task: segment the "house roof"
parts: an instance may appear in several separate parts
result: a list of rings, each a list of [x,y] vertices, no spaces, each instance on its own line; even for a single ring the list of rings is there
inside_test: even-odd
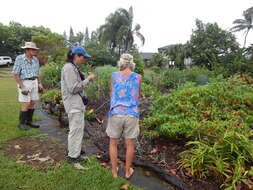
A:
[[[167,49],[167,48],[172,46],[176,44],[170,44],[172,45],[168,45],[158,48],[158,52],[160,52],[160,53]]]
[[[152,57],[155,53],[147,52],[144,52],[140,53],[141,57],[145,60],[151,59]]]

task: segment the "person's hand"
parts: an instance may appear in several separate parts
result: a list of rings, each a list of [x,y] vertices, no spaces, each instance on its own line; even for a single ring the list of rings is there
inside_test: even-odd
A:
[[[27,89],[24,85],[22,88],[21,86],[21,93],[24,95],[28,95],[29,92],[28,87]]]
[[[90,74],[90,76],[89,74],[87,78],[90,82],[91,81],[95,79],[95,75],[93,74]]]
[[[39,82],[38,87],[39,93],[42,93],[44,88],[43,89],[43,85],[40,83]]]

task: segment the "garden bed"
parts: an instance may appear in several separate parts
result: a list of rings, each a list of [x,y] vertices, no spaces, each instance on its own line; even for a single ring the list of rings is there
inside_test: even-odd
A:
[[[144,136],[140,135],[137,142],[136,155],[134,162],[135,167],[141,167],[145,170],[144,175],[150,176],[152,172],[157,176],[163,180],[168,176],[172,175],[178,177],[173,183],[181,184],[185,184],[192,190],[207,189],[214,190],[218,190],[221,183],[218,179],[213,178],[209,178],[205,180],[200,180],[191,175],[187,170],[180,170],[177,162],[179,159],[179,154],[188,148],[185,145],[188,139],[184,138],[178,140],[165,138],[159,138],[152,140],[145,140]],[[100,161],[103,162],[105,161],[109,163],[108,149],[109,143],[109,139],[105,133],[107,116],[103,116],[103,124],[101,124],[96,121],[91,122],[90,126],[87,126],[86,131],[93,139],[96,145],[105,153]],[[124,142],[122,138],[119,144],[119,158],[124,161],[125,157],[125,153]]]

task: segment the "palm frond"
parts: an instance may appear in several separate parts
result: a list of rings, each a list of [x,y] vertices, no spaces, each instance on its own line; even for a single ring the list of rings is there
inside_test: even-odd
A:
[[[243,19],[237,19],[233,21],[233,24],[243,24],[247,23],[247,21]]]
[[[139,32],[138,31],[140,30],[141,26],[138,24],[136,24],[133,31]]]
[[[232,32],[236,32],[244,30],[248,27],[247,26],[241,25],[237,25],[233,27],[229,30]]]
[[[253,21],[253,7],[249,8],[243,12],[243,17],[244,15],[245,20],[249,21],[251,24]]]
[[[129,14],[129,18],[132,22],[133,20],[133,16],[134,18],[133,12],[133,8],[132,5],[129,9],[128,14]]]
[[[143,46],[145,43],[145,39],[143,35],[141,33],[137,32],[136,31],[136,35],[141,41]]]

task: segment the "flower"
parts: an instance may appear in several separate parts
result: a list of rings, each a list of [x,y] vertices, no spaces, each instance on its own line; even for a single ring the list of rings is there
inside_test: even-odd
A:
[[[94,111],[95,110],[91,109],[86,113],[89,114],[90,114],[94,112]]]

